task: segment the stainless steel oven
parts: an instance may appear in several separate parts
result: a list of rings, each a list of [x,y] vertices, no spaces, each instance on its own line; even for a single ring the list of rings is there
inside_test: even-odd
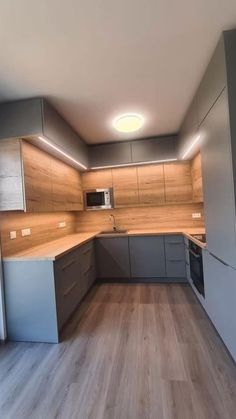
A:
[[[84,199],[85,205],[86,210],[98,210],[111,209],[114,207],[113,198],[113,190],[112,188],[108,188],[106,189],[96,189],[85,191],[84,195]]]
[[[189,246],[188,251],[189,249],[190,269],[190,273],[193,284],[201,295],[205,298],[204,277],[203,269],[202,254],[202,248],[195,243],[190,240],[189,241]]]

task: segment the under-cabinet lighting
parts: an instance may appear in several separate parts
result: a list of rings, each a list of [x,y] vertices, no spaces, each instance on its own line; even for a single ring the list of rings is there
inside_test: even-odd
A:
[[[89,169],[94,170],[98,170],[110,168],[125,167],[141,165],[145,165],[157,163],[161,163],[177,161],[177,158],[172,158],[170,159],[156,160],[145,162],[130,163],[122,164],[110,165],[104,166],[92,167]]]
[[[190,152],[196,144],[200,139],[201,138],[200,134],[198,135],[197,135],[195,139],[187,149],[184,154],[183,153],[182,159],[186,158],[189,154]]]
[[[76,160],[72,157],[57,147],[45,138],[41,136],[38,136],[39,141],[40,140],[59,153],[71,161],[79,166],[85,170],[87,170],[87,167],[81,163]]]

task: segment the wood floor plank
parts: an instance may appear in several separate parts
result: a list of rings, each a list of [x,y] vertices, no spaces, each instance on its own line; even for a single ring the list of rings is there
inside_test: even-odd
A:
[[[7,419],[165,419],[235,419],[236,405],[236,366],[190,288],[185,285],[173,284],[103,284],[95,286],[87,296],[63,332],[63,341],[59,345],[24,343],[9,343],[0,346],[0,418]]]

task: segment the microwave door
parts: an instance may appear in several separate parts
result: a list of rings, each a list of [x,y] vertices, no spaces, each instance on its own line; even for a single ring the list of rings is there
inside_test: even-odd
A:
[[[105,205],[105,201],[104,194],[103,192],[89,192],[91,193],[87,193],[86,200],[87,198],[87,208],[100,207]]]

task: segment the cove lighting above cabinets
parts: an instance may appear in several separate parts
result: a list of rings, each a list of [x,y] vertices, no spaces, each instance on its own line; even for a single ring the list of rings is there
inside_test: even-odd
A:
[[[59,148],[57,147],[53,144],[47,139],[45,137],[39,136],[38,135],[38,139],[48,146],[67,159],[74,163],[80,167],[85,170],[87,170],[87,167],[63,151]]]
[[[177,158],[171,158],[173,159],[155,160],[146,162],[130,163],[125,164],[109,165],[105,166],[91,167],[91,170],[99,170],[108,168],[125,167],[141,165],[155,164],[162,163],[177,161]]]

